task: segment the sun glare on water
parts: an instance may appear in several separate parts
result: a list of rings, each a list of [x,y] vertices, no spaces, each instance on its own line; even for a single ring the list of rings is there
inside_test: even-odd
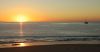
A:
[[[23,36],[23,32],[24,34],[23,29],[23,24],[24,22],[28,22],[29,20],[27,16],[23,15],[18,15],[14,17],[15,21],[15,22],[19,22],[19,32],[20,36]],[[20,44],[23,45],[25,44]]]
[[[27,46],[25,43],[20,43],[19,46],[22,47]]]

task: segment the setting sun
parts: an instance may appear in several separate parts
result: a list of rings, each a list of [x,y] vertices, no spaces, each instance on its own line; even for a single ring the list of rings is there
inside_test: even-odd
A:
[[[19,15],[16,17],[16,21],[19,22],[27,22],[28,21],[28,17],[23,15]]]

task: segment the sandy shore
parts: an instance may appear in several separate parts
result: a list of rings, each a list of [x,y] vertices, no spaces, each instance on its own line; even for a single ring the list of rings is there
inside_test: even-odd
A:
[[[33,46],[20,47],[10,48],[0,48],[0,52],[100,52],[100,45],[98,44],[61,44],[63,45],[59,44],[61,45],[47,45]]]

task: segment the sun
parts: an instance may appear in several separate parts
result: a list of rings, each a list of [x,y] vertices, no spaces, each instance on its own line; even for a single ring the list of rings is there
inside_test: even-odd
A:
[[[28,17],[23,15],[19,15],[16,17],[16,21],[19,22],[27,22],[28,21]]]

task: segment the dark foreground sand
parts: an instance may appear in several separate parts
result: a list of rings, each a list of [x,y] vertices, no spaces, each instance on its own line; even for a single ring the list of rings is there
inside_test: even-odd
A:
[[[68,44],[64,45],[48,45],[34,46],[24,47],[10,48],[0,48],[0,52],[100,52],[100,45],[98,44],[93,44],[95,45],[91,44],[90,45],[88,44],[82,44],[84,45],[80,44]]]

